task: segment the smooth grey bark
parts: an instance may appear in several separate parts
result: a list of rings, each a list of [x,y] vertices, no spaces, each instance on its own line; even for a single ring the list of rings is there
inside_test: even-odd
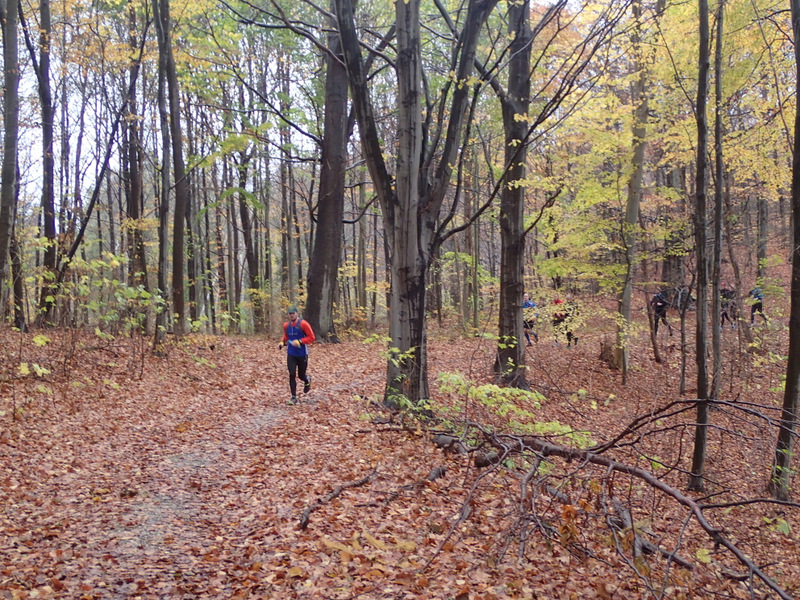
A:
[[[170,146],[169,114],[167,104],[167,56],[166,49],[161,47],[165,45],[165,38],[160,10],[159,0],[152,0],[159,48],[157,101],[160,121],[161,145],[161,163],[158,194],[159,200],[158,210],[159,220],[158,236],[159,240],[159,248],[157,278],[157,286],[162,302],[156,314],[156,325],[154,339],[154,350],[159,354],[167,332],[167,304],[168,270],[167,262],[169,238],[168,231],[170,176],[169,162]]]
[[[193,215],[194,205],[192,191],[192,177],[187,172],[187,197],[185,214],[185,235],[186,245],[185,249],[186,271],[186,294],[188,302],[185,303],[188,318],[185,327],[194,327],[199,315],[198,290],[198,281],[197,276],[198,268],[197,263],[196,240],[197,236],[193,226],[196,222]],[[189,141],[188,148],[191,156],[191,141]],[[191,129],[188,123],[186,129]]]
[[[297,304],[298,289],[297,268],[299,260],[298,247],[294,239],[296,230],[294,209],[293,174],[290,152],[292,140],[291,130],[288,123],[283,122],[279,129],[279,136],[281,149],[280,154],[281,212],[281,248],[282,282],[284,295],[289,304]],[[290,95],[288,60],[283,55],[278,67],[277,75],[282,94],[280,109],[283,114],[288,114],[290,107],[289,101]]]
[[[722,144],[723,130],[722,118],[723,114],[722,81],[722,54],[724,13],[725,1],[721,0],[718,5],[715,54],[715,122],[714,126],[715,132],[714,148],[715,160],[715,180],[713,234],[714,232],[712,291],[712,313],[711,317],[713,370],[710,397],[714,399],[718,398],[721,372],[722,343],[721,336],[721,298],[720,291],[722,236],[722,213],[724,182],[725,182]]]
[[[22,257],[20,251],[19,244],[16,235],[12,235],[10,247],[10,255],[12,271],[13,304],[14,322],[14,327],[21,332],[25,332],[28,330],[27,321],[25,314],[25,304],[24,297]]]
[[[187,318],[185,307],[184,280],[185,240],[185,220],[189,199],[188,180],[186,176],[183,154],[183,139],[180,115],[180,93],[172,46],[171,20],[169,9],[169,0],[161,0],[163,11],[161,15],[163,26],[164,46],[166,53],[166,74],[168,89],[167,95],[170,119],[170,137],[172,156],[172,163],[175,185],[175,199],[173,221],[172,254],[172,290],[173,328],[176,333],[181,334],[187,332]]]
[[[798,400],[800,396],[800,246],[794,246],[792,254],[791,303],[789,325],[789,345],[784,396],[779,431],[769,483],[770,492],[776,499],[789,500],[791,493],[791,465],[793,460],[798,414]],[[791,196],[793,232],[794,240],[800,240],[800,180],[800,110],[795,114]],[[797,74],[796,81],[796,94],[800,94],[800,46],[797,42],[800,38],[800,0],[790,0],[793,33],[795,42],[794,47]]]
[[[479,331],[480,321],[480,297],[479,274],[479,265],[481,245],[480,227],[480,223],[477,219],[472,225],[472,237],[471,252],[472,260],[470,274],[471,287],[470,289],[471,293],[470,306],[472,319],[471,323],[473,331]],[[479,203],[477,192],[473,196],[473,206],[474,212],[477,212]],[[475,181],[477,181],[477,159],[475,162]]]
[[[37,74],[42,124],[42,208],[44,235],[47,243],[43,259],[46,280],[43,286],[39,304],[41,318],[48,322],[52,321],[55,304],[54,297],[54,289],[49,278],[54,277],[56,271],[58,247],[56,239],[56,228],[54,175],[55,171],[54,138],[54,110],[50,79],[51,29],[50,0],[40,0],[39,45],[40,54]]]
[[[198,169],[189,169],[186,174],[188,187],[187,204],[185,215],[186,239],[186,279],[188,299],[188,312],[192,329],[207,325],[200,322],[200,316],[203,312],[202,275],[202,258],[200,225],[198,199],[200,193],[198,183]],[[195,114],[189,107],[187,102],[184,110],[185,132],[186,141],[185,146],[189,156],[200,156],[197,144]]]
[[[0,20],[2,20],[4,85],[3,101],[3,148],[2,169],[0,176],[0,299],[5,307],[9,280],[9,250],[11,241],[17,177],[17,161],[19,122],[19,97],[18,92],[20,76],[18,58],[18,36],[17,32],[18,18],[18,0],[3,0],[0,10]]]
[[[142,220],[144,205],[141,138],[140,123],[137,113],[137,86],[138,66],[132,63],[129,69],[129,86],[130,96],[123,138],[124,172],[126,199],[126,209],[128,221],[128,258],[129,262],[128,283],[133,286],[140,286],[149,291]],[[136,7],[132,1],[128,6],[129,46],[132,53],[138,48]]]
[[[524,214],[526,186],[521,184],[525,177],[525,165],[527,154],[528,123],[523,117],[529,113],[531,84],[530,70],[532,34],[530,27],[530,4],[528,0],[509,3],[508,11],[509,35],[511,39],[507,93],[501,96],[506,170],[505,181],[501,192],[499,221],[501,232],[501,279],[498,324],[499,341],[497,350],[498,360],[497,369],[503,382],[522,389],[529,389],[525,374],[525,351],[522,308],[525,247]]]
[[[28,320],[26,316],[26,308],[24,288],[24,281],[23,260],[16,230],[17,214],[17,208],[19,205],[19,186],[20,178],[19,173],[17,172],[15,188],[14,210],[11,239],[9,253],[11,264],[13,299],[14,327],[21,332],[28,332]]]
[[[236,216],[235,204],[233,198],[229,197],[225,201],[226,219],[226,230],[229,247],[226,256],[228,267],[229,279],[228,300],[230,312],[241,332],[244,325],[241,315],[242,289],[242,278],[239,258],[240,254],[239,228]],[[224,188],[227,189],[233,186],[233,176],[227,162]]]
[[[22,22],[25,41],[37,79],[37,88],[40,106],[42,145],[42,190],[41,194],[42,226],[45,242],[43,261],[44,275],[40,291],[38,323],[49,323],[54,319],[55,295],[54,281],[56,273],[58,248],[56,237],[56,223],[54,189],[55,158],[53,142],[54,138],[54,113],[50,77],[51,32],[52,28],[50,6],[50,0],[41,0],[39,7],[38,39],[39,55],[37,60],[36,50],[28,34],[26,23]]]
[[[211,192],[207,167],[200,171],[200,199],[202,204],[204,251],[202,259],[203,263],[202,287],[205,297],[205,303],[209,320],[211,334],[217,334],[216,307],[213,272],[214,266],[212,259],[212,231],[210,215],[211,208],[209,198]]]
[[[621,323],[617,331],[617,341],[615,349],[615,363],[622,372],[622,383],[626,385],[629,365],[629,346],[631,326],[631,310],[635,269],[638,222],[643,183],[644,163],[645,158],[648,110],[648,97],[646,93],[648,74],[643,54],[644,46],[641,42],[641,2],[637,0],[632,5],[634,21],[631,37],[632,46],[635,57],[634,66],[638,72],[638,76],[631,86],[631,100],[633,107],[633,124],[632,129],[633,141],[630,179],[628,183],[628,189],[625,218],[622,237],[625,250],[625,265],[626,269],[622,292],[618,301],[618,308]]]
[[[697,405],[697,416],[692,463],[688,484],[690,490],[704,490],[704,468],[706,452],[708,417],[708,374],[707,369],[708,287],[706,240],[706,226],[707,160],[708,132],[706,111],[707,103],[709,68],[709,12],[707,0],[699,0],[699,51],[698,86],[696,108],[696,116],[698,136],[697,149],[696,198],[694,215],[695,233],[695,246],[697,274],[696,331]]]
[[[217,202],[214,208],[214,237],[216,244],[216,262],[215,266],[218,274],[218,286],[219,308],[221,313],[229,313],[230,309],[228,284],[229,272],[227,266],[227,256],[228,252],[223,233],[223,225],[222,221],[225,205],[221,205]],[[212,181],[218,181],[217,167],[216,162],[212,167]],[[222,181],[225,182],[225,175],[223,172]],[[218,188],[215,193],[220,194],[220,190]]]
[[[433,223],[438,219],[438,211],[427,211],[421,201],[420,175],[423,140],[421,91],[422,70],[420,48],[419,0],[396,3],[396,17],[398,52],[397,74],[398,91],[397,148],[395,181],[396,197],[386,199],[394,204],[387,213],[390,224],[387,228],[392,252],[390,309],[390,335],[395,356],[388,362],[386,398],[389,404],[400,406],[400,398],[404,396],[414,404],[429,397],[427,376],[426,277],[433,253]]]
[[[259,181],[258,192],[261,206],[263,206],[263,212],[260,217],[263,228],[263,237],[260,241],[260,256],[263,258],[259,261],[263,268],[261,275],[267,297],[264,318],[267,325],[271,324],[274,304],[272,300],[274,292],[273,279],[273,268],[272,231],[270,214],[271,210],[271,179]],[[259,158],[259,172],[265,173],[270,171],[270,160],[268,152],[264,152]]]
[[[247,198],[246,190],[249,166],[250,156],[244,152],[240,155],[241,160],[237,163],[239,192],[238,196],[243,238],[245,246],[245,256],[248,272],[250,294],[253,307],[253,324],[255,333],[265,333],[267,329],[264,319],[264,313],[262,300],[260,293],[262,287],[255,247],[253,217]]]
[[[183,154],[183,139],[180,115],[180,93],[172,45],[172,31],[169,4],[169,0],[153,0],[154,12],[160,58],[159,67],[164,69],[166,84],[166,99],[168,111],[169,141],[175,185],[175,200],[172,233],[172,286],[171,293],[173,316],[173,328],[175,333],[180,334],[187,332],[187,318],[185,302],[184,270],[185,252],[185,222],[188,203],[189,190]]]
[[[357,254],[358,258],[357,281],[357,305],[362,311],[366,311],[368,306],[367,293],[367,258],[368,224],[367,216],[362,216],[358,222],[358,250]],[[365,208],[366,202],[365,186],[363,184],[358,186],[359,194],[359,208]]]
[[[290,183],[288,157],[281,153],[280,165],[281,201],[281,269],[282,290],[291,303],[295,302],[295,296],[296,282],[294,266],[295,262],[295,247],[292,243],[293,217],[291,210],[291,203],[288,188]],[[283,138],[284,132],[282,128],[281,137]]]

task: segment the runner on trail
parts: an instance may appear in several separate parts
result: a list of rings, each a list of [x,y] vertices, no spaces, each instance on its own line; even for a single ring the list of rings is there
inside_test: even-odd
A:
[[[293,405],[297,402],[297,378],[304,382],[303,392],[307,394],[311,388],[311,377],[307,375],[308,357],[308,346],[316,340],[310,324],[306,321],[299,318],[297,306],[291,306],[288,311],[289,321],[285,322],[283,326],[284,334],[282,340],[279,344],[279,349],[287,346],[287,362],[291,395],[288,404]]]
[[[529,293],[525,292],[523,296],[523,302],[522,306],[523,312],[523,321],[524,333],[526,340],[527,346],[532,346],[530,337],[531,333],[538,344],[538,335],[534,328],[538,316],[535,310],[537,305],[530,297]]]
[[[756,312],[758,312],[764,321],[768,323],[768,319],[764,313],[763,308],[763,301],[764,295],[762,289],[758,286],[749,291],[749,296],[753,298],[753,302],[751,306],[750,324],[754,326],[754,320]]]
[[[669,307],[669,303],[663,290],[653,295],[651,302],[654,314],[654,336],[658,335],[659,322],[663,322],[668,328],[669,335],[673,336],[672,329],[666,318],[667,311]]]
[[[566,296],[566,302],[564,306],[566,318],[565,319],[564,326],[567,342],[567,348],[570,348],[573,343],[576,347],[578,343],[578,338],[574,331],[577,324],[576,320],[579,312],[578,304],[574,299],[572,294],[568,293]]]

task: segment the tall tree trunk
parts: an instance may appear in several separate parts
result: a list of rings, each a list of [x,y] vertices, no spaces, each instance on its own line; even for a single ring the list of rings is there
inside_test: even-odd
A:
[[[21,332],[25,332],[28,330],[27,321],[25,314],[25,302],[24,298],[22,257],[20,251],[19,244],[15,234],[12,237],[10,245],[10,254],[12,273],[14,327]]]
[[[791,463],[792,465],[798,414],[798,400],[800,396],[800,246],[794,246],[792,257],[791,301],[789,327],[789,345],[784,395],[780,426],[769,484],[770,493],[777,499],[786,500],[790,499]],[[793,235],[795,240],[800,240],[800,110],[795,113],[791,200],[792,206]],[[792,23],[795,42],[794,46],[796,70],[796,97],[800,97],[800,28],[800,0],[790,0]]]
[[[372,277],[373,289],[370,301],[370,326],[374,329],[377,315],[377,302],[379,285],[378,284],[379,279],[378,274],[378,257],[379,253],[378,240],[378,214],[376,210],[373,214],[372,233],[373,246],[372,249]]]
[[[368,303],[367,296],[367,252],[368,230],[368,220],[365,214],[359,219],[358,226],[358,241],[357,245],[358,249],[358,304],[359,308],[366,312]],[[366,204],[365,185],[358,185],[359,208],[363,210]]]
[[[125,188],[127,193],[128,240],[129,256],[129,283],[133,286],[141,286],[149,292],[143,230],[143,187],[141,142],[139,120],[137,112],[136,83],[138,68],[132,64],[129,69],[129,88],[130,94],[128,114],[125,120],[124,150],[127,169],[127,184]],[[131,53],[135,52],[139,45],[136,33],[137,29],[136,6],[131,1],[128,6],[129,46]]]
[[[390,335],[395,356],[388,362],[386,402],[397,407],[402,396],[414,403],[429,398],[427,377],[426,276],[431,257],[430,230],[420,220],[420,178],[422,146],[421,92],[420,85],[422,74],[419,40],[419,0],[395,3],[395,13],[399,61],[397,71],[398,95],[396,195],[397,199],[390,234],[392,252],[390,318]]]
[[[73,194],[71,211],[67,215],[67,201],[62,202],[60,225],[62,229],[72,233],[76,230],[79,217],[83,212],[83,191],[84,173],[81,167],[82,163],[84,140],[86,133],[86,111],[89,104],[88,75],[81,80],[81,93],[80,106],[77,117],[77,131],[73,164],[74,173],[72,184]],[[135,103],[135,84],[138,78],[139,68],[139,62],[132,64],[129,71],[131,87],[129,97],[131,102]],[[69,162],[68,150],[62,159],[66,169]],[[69,138],[64,128],[62,132],[62,138]],[[64,102],[68,105],[70,99],[66,98]],[[69,144],[66,139],[64,144]],[[66,118],[62,121],[66,124]],[[137,49],[141,52],[141,47]]]
[[[216,318],[216,306],[214,288],[214,280],[213,273],[214,265],[212,261],[212,231],[210,218],[210,214],[211,209],[209,201],[209,195],[208,170],[204,168],[201,172],[201,194],[203,207],[202,211],[204,219],[204,250],[203,287],[206,297],[205,301],[208,309],[208,315],[212,334],[218,334]],[[219,252],[219,246],[217,246],[215,251]]]
[[[168,276],[168,253],[169,241],[168,230],[170,183],[170,170],[169,166],[170,142],[169,116],[166,97],[167,93],[167,53],[163,47],[165,43],[165,34],[161,16],[159,0],[153,0],[153,5],[159,48],[158,75],[158,92],[157,92],[161,139],[161,166],[157,194],[159,201],[158,209],[159,221],[158,237],[159,241],[159,251],[157,277],[157,285],[162,304],[156,314],[156,325],[154,339],[154,350],[159,354],[167,332],[168,322],[167,300]]]
[[[55,190],[54,183],[55,168],[54,137],[54,110],[50,80],[51,30],[50,0],[40,0],[39,40],[40,58],[37,73],[42,123],[42,209],[45,239],[47,244],[44,255],[45,277],[50,278],[55,276],[59,249],[56,238]],[[55,304],[53,296],[55,291],[51,284],[44,284],[39,304],[43,319],[52,321]]]
[[[104,189],[106,196],[107,213],[106,217],[109,246],[109,252],[112,254],[117,254],[118,248],[114,214],[114,192],[116,187],[112,179],[113,175],[110,171],[106,171]],[[121,263],[117,266],[111,266],[112,279],[124,280],[121,274],[122,265]],[[99,203],[97,212],[98,220],[98,237],[102,226],[101,213],[102,203]]]
[[[293,225],[293,237],[295,248],[295,260],[296,274],[295,276],[296,288],[295,296],[299,297],[303,297],[303,289],[305,285],[303,256],[304,258],[303,245],[303,237],[298,210],[298,187],[295,175],[295,170],[294,161],[289,161],[289,170],[290,194],[289,196],[291,217]]]
[[[39,302],[39,314],[36,322],[43,323],[51,322],[54,317],[55,297],[56,293],[54,283],[56,274],[58,247],[56,238],[55,189],[54,185],[55,157],[53,144],[54,134],[54,113],[50,79],[51,27],[50,0],[41,0],[39,7],[38,39],[39,55],[37,60],[35,47],[28,34],[26,24],[22,22],[25,39],[37,79],[37,86],[40,105],[42,141],[42,194],[41,199],[43,232],[45,240],[45,247],[43,259],[44,275]]]
[[[12,229],[12,234],[10,244],[9,253],[11,264],[11,268],[13,299],[14,327],[21,332],[28,332],[28,320],[26,316],[25,304],[23,259],[16,230],[16,225],[18,217],[17,210],[19,203],[19,195],[20,181],[19,170],[17,169],[15,189],[14,210]]]
[[[716,183],[714,197],[714,233],[712,291],[712,314],[711,318],[712,336],[713,373],[710,397],[716,399],[719,394],[722,349],[721,344],[721,303],[720,288],[721,266],[722,236],[722,214],[724,183],[724,170],[722,140],[723,134],[722,114],[724,109],[722,105],[723,101],[722,94],[722,55],[724,12],[725,1],[721,0],[718,4],[715,56],[715,139],[714,143]]]
[[[173,52],[169,0],[153,0],[155,22],[158,35],[159,54],[164,56],[163,64],[167,86],[167,96],[171,153],[175,187],[175,203],[173,221],[172,254],[172,289],[171,294],[175,334],[181,334],[187,332],[187,317],[185,303],[184,277],[185,243],[185,223],[189,191],[183,155],[183,140],[180,113],[180,94]]]
[[[175,333],[181,334],[187,332],[187,319],[184,290],[185,222],[189,199],[188,195],[189,189],[185,169],[183,154],[183,139],[180,115],[180,95],[171,39],[171,21],[169,11],[169,0],[162,0],[165,13],[161,15],[163,21],[167,55],[167,70],[168,98],[170,118],[170,136],[175,187],[175,200],[173,222],[172,253],[172,302]]]
[[[199,302],[197,270],[196,236],[194,231],[193,204],[191,193],[187,193],[187,198],[185,214],[185,230],[186,248],[185,252],[186,268],[186,279],[188,302],[186,305],[186,309],[188,320],[185,325],[186,328],[193,327],[198,318]],[[191,178],[187,172],[187,188],[191,191]]]
[[[472,330],[477,333],[480,329],[480,297],[479,274],[479,267],[481,251],[480,220],[475,220],[471,227],[472,242],[471,247],[472,252],[471,257],[470,286],[471,296],[470,300],[471,320]],[[477,213],[478,208],[480,203],[478,194],[480,177],[478,159],[477,155],[473,157],[473,180],[472,193],[473,213]]]
[[[707,103],[709,68],[709,12],[707,0],[699,0],[699,62],[696,113],[698,136],[697,149],[696,202],[694,215],[695,229],[695,246],[697,269],[696,342],[697,394],[698,402],[693,457],[691,471],[688,484],[691,490],[704,490],[704,467],[706,452],[708,417],[708,379],[706,355],[707,351],[708,307],[707,297],[708,293],[706,234],[707,150],[708,139],[706,107]]]
[[[257,262],[253,231],[253,221],[246,197],[246,189],[250,156],[242,153],[241,162],[237,165],[239,176],[239,200],[240,216],[242,224],[242,230],[245,247],[245,258],[247,263],[250,293],[253,310],[254,329],[256,333],[264,333],[266,329],[264,321],[261,293],[261,281],[259,275],[259,267]]]
[[[508,4],[509,35],[511,39],[508,84],[507,93],[501,97],[503,119],[506,174],[501,194],[499,222],[501,230],[501,277],[498,331],[499,339],[497,352],[498,360],[496,367],[504,383],[524,389],[529,389],[525,376],[525,347],[523,335],[522,297],[524,290],[523,276],[525,237],[524,229],[525,185],[521,184],[525,177],[528,121],[524,118],[528,113],[530,102],[530,64],[531,52],[530,5],[528,0]]]
[[[220,309],[222,313],[226,313],[230,316],[230,306],[228,292],[229,271],[227,267],[227,255],[229,251],[225,236],[223,234],[223,225],[222,221],[224,205],[220,206],[218,202],[214,210],[215,220],[216,262],[216,268],[218,275],[218,289]],[[212,178],[217,181],[216,175]],[[223,182],[226,175],[223,174]],[[216,194],[219,195],[219,189]]]
[[[441,275],[442,269],[441,250],[441,246],[437,245],[434,250],[434,254],[431,263],[432,268],[428,268],[430,282],[427,288],[431,296],[426,301],[429,307],[429,312],[435,312],[439,327],[443,327],[443,284]]]
[[[620,323],[617,332],[617,342],[615,348],[615,362],[622,372],[623,385],[627,383],[627,377],[629,365],[629,347],[631,327],[631,309],[635,269],[637,234],[640,203],[642,192],[647,129],[648,103],[646,91],[648,77],[646,63],[643,55],[644,46],[641,42],[641,2],[637,0],[631,5],[635,23],[632,35],[632,45],[635,56],[634,66],[638,71],[638,76],[631,89],[631,101],[634,109],[632,133],[633,141],[632,169],[628,189],[625,219],[623,227],[623,240],[625,251],[625,275],[622,292],[618,304]]]
[[[186,173],[187,185],[187,198],[185,214],[186,248],[186,281],[187,287],[189,324],[192,329],[199,328],[201,324],[199,320],[203,310],[200,273],[202,273],[199,228],[199,219],[195,218],[197,208],[198,186],[197,181],[198,169],[191,169]],[[196,135],[193,111],[189,110],[190,100],[189,96],[185,96],[184,104],[186,147],[189,156],[196,156],[200,155],[196,146]]]
[[[317,221],[318,225],[308,272],[307,288],[308,292],[304,314],[320,340],[338,341],[333,320],[333,306],[337,288],[343,231],[344,187],[347,133],[347,73],[341,58],[341,42],[334,23],[327,42],[332,56],[328,56],[326,62],[324,136],[322,141],[320,178]]]
[[[12,232],[17,176],[17,159],[19,124],[19,97],[18,92],[20,75],[18,56],[18,37],[17,33],[18,15],[18,0],[4,0],[0,6],[0,18],[2,25],[4,83],[3,104],[3,146],[2,169],[0,177],[0,296],[2,307],[6,305],[8,277],[9,273],[9,251]]]
[[[273,259],[271,217],[271,187],[269,178],[265,178],[259,185],[260,202],[263,207],[263,213],[261,217],[264,227],[264,235],[262,243],[263,264],[262,279],[265,283],[267,295],[265,310],[265,322],[268,327],[272,322],[274,292],[273,269],[272,263]],[[270,168],[269,161],[270,163],[269,154],[265,152],[260,159],[264,164],[258,172],[269,173]]]
[[[243,325],[241,315],[242,291],[242,280],[239,257],[240,253],[239,232],[240,230],[236,218],[236,212],[234,202],[232,198],[227,198],[225,203],[227,219],[226,218],[227,236],[229,245],[227,254],[229,279],[229,288],[228,301],[231,308],[231,312],[241,332]],[[229,173],[227,177],[233,177]],[[225,188],[233,184],[229,183]],[[225,180],[230,182],[230,178]]]
[[[295,304],[297,291],[296,266],[297,257],[296,252],[297,247],[294,242],[295,224],[293,209],[293,202],[290,146],[291,142],[291,132],[287,123],[280,126],[279,136],[281,148],[280,178],[281,186],[282,228],[282,280],[284,287],[283,291],[290,304]],[[280,85],[282,90],[281,103],[281,111],[288,112],[290,107],[288,102],[289,96],[289,77],[287,60],[281,60],[279,66]]]

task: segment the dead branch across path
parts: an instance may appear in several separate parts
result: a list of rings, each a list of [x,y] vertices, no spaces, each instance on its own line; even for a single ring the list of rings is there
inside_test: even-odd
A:
[[[527,436],[494,435],[484,431],[491,444],[507,452],[519,452],[532,451],[543,457],[557,456],[569,461],[574,461],[602,466],[610,470],[628,474],[643,481],[653,488],[671,497],[690,510],[697,522],[717,546],[726,548],[749,572],[784,600],[793,600],[793,597],[774,581],[737,546],[726,537],[719,528],[714,527],[702,512],[709,507],[691,498],[678,489],[657,478],[654,474],[643,469],[617,461],[611,458],[584,450],[555,444],[539,438]]]
[[[378,474],[376,467],[370,474],[356,481],[348,482],[342,484],[338,486],[324,497],[306,508],[303,512],[300,519],[299,524],[301,531],[307,528],[310,518],[310,514],[315,510],[324,504],[338,497],[346,489],[362,486],[374,480]]]

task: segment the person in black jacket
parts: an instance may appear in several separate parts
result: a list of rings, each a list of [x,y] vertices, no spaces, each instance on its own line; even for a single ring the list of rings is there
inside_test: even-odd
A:
[[[663,322],[668,327],[669,335],[672,336],[672,329],[666,318],[666,314],[669,307],[669,303],[664,292],[659,290],[652,298],[651,303],[654,313],[654,333],[657,337],[659,325],[659,322]]]

